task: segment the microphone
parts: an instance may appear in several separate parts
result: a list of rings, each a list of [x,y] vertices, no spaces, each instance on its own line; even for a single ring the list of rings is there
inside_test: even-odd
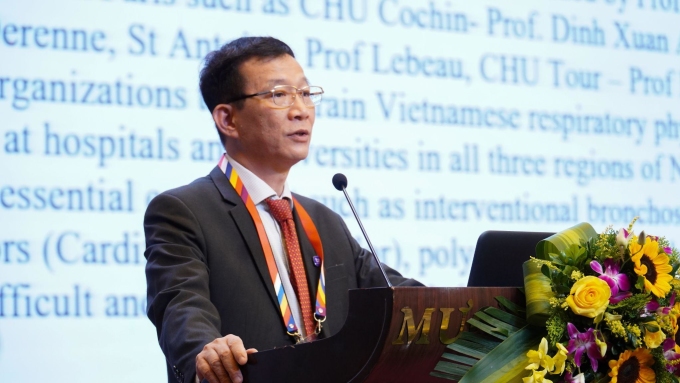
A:
[[[386,282],[388,287],[393,287],[387,276],[385,272],[374,248],[367,234],[356,210],[346,190],[348,183],[347,179],[345,175],[341,173],[338,173],[333,176],[332,181],[333,184],[336,189],[343,192],[355,217],[372,253],[375,260]]]

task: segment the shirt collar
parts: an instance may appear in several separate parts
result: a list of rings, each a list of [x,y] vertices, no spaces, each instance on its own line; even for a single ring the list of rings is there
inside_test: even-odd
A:
[[[291,202],[291,209],[292,207],[292,196],[287,183],[284,184],[284,188],[282,193],[279,197],[276,192],[264,181],[252,172],[225,153],[227,159],[235,169],[254,204],[257,205],[272,197],[275,199],[286,198]]]

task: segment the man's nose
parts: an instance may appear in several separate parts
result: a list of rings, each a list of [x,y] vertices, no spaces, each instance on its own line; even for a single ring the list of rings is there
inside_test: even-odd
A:
[[[303,120],[309,118],[310,110],[314,112],[314,108],[308,106],[304,103],[303,98],[299,93],[297,93],[289,110],[289,114],[291,118]]]

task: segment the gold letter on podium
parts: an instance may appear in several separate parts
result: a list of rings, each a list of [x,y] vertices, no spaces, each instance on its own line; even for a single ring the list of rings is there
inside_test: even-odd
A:
[[[429,344],[429,335],[431,318],[434,308],[426,308],[425,312],[417,328],[415,326],[414,318],[412,309],[409,307],[405,307],[400,310],[404,313],[404,318],[400,332],[396,339],[391,343],[394,345],[404,344],[403,338],[405,330],[407,333],[407,344],[410,344],[415,338],[418,332],[422,330],[420,338],[416,342],[416,344]]]

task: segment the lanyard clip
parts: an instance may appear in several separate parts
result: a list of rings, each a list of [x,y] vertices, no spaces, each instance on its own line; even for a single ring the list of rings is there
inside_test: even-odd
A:
[[[325,322],[326,318],[325,316],[320,316],[316,314],[318,313],[314,313],[314,318],[317,323],[316,330],[315,328],[315,333],[316,335],[320,334],[320,333],[322,329],[322,323]]]
[[[298,344],[302,343],[303,339],[303,338],[299,331],[296,330],[294,333],[288,332],[286,333],[295,339],[295,343]]]

